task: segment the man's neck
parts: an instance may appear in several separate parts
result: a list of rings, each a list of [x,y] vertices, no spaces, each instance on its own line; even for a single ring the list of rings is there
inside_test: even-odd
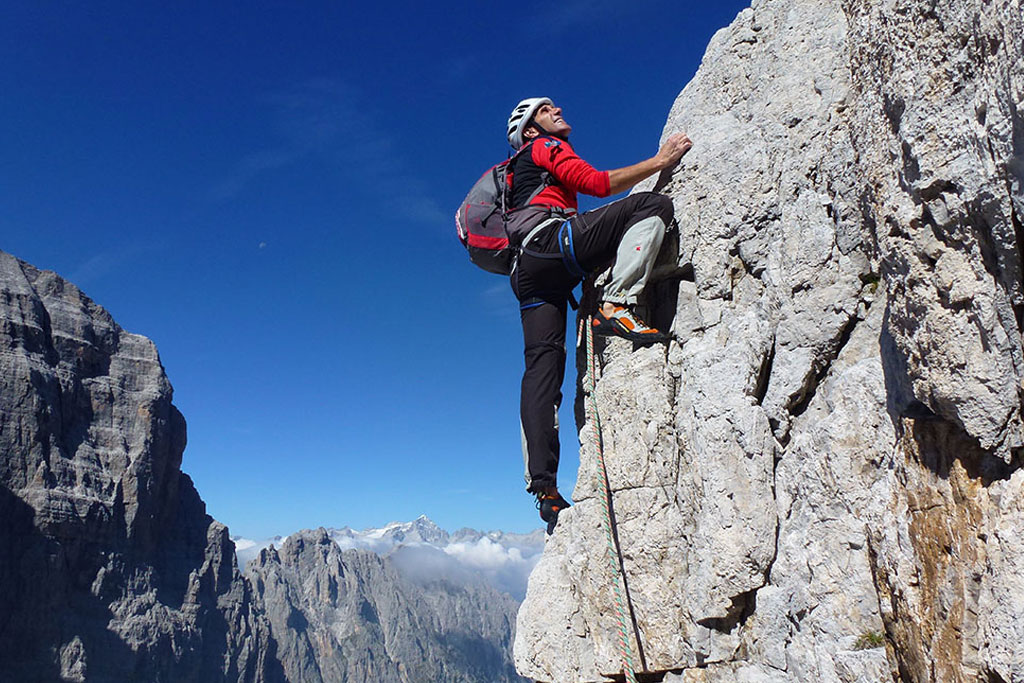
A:
[[[528,140],[527,143],[533,142],[539,139],[548,137],[558,139],[568,143],[568,137],[552,133],[544,132]]]

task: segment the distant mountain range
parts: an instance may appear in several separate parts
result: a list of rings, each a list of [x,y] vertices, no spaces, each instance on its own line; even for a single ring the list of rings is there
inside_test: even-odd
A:
[[[545,542],[541,529],[527,535],[462,529],[450,534],[424,515],[410,522],[392,522],[383,527],[358,531],[350,528],[303,530],[287,536],[257,541],[235,537],[238,559],[253,589],[256,602],[264,608],[287,680],[317,683],[324,681],[365,681],[405,683],[413,681],[520,683],[511,659],[516,610],[524,595],[529,574],[539,558]]]
[[[481,580],[520,601],[524,598],[528,575],[539,558],[544,546],[544,535],[541,529],[526,534],[491,531],[486,532],[465,528],[449,533],[424,515],[410,522],[391,522],[383,527],[355,530],[349,527],[324,529],[324,534],[342,550],[357,549],[366,550],[390,559],[398,570],[410,578],[417,579],[440,577],[460,585],[466,585]],[[279,550],[288,537],[276,536],[272,538],[256,540],[233,536],[239,565],[243,569],[265,549],[273,545]]]

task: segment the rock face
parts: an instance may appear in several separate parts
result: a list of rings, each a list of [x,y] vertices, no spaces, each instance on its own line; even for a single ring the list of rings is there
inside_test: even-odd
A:
[[[656,185],[674,199],[680,235],[647,295],[652,321],[676,335],[669,347],[635,348],[625,341],[598,342],[598,407],[630,610],[628,633],[638,670],[664,673],[664,681],[1024,681],[1024,474],[1021,470],[1024,288],[1024,12],[1019,0],[886,0],[759,0],[713,38],[699,72],[673,105],[665,134],[686,130],[696,144],[673,174]],[[607,558],[590,426],[579,413],[584,443],[574,507],[565,512],[534,573],[518,619],[515,655],[519,673],[543,682],[606,681],[621,670],[612,565]]]
[[[216,680],[265,681],[282,680],[265,618],[255,609],[250,589],[237,570],[226,528],[209,517],[189,478],[179,470],[185,442],[185,421],[171,403],[172,391],[152,342],[124,331],[105,312],[69,283],[0,252],[0,625],[0,658],[3,680],[32,681]]]
[[[414,581],[399,573],[389,560],[366,550],[341,550],[325,529],[300,532],[289,537],[279,549],[265,549],[247,565],[246,572],[261,603],[265,605],[288,680],[297,683],[367,681],[386,683],[413,683],[430,681],[492,683],[523,681],[515,672],[510,652],[517,602],[483,583],[456,585],[438,577]]]

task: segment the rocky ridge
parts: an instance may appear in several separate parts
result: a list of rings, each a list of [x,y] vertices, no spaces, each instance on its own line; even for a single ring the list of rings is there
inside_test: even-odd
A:
[[[482,580],[519,601],[524,598],[527,578],[544,547],[545,535],[541,528],[528,533],[486,532],[465,528],[449,533],[424,515],[411,522],[392,522],[383,527],[355,530],[348,527],[325,529],[327,536],[343,550],[352,549],[368,550],[391,560],[401,572],[411,575],[421,574],[423,565],[429,565],[436,575],[444,574],[453,581],[474,583]],[[286,538],[279,536],[259,541],[232,536],[239,564],[243,568],[264,549],[274,545],[280,548]]]
[[[510,649],[518,603],[481,580],[452,582],[442,574],[425,575],[419,580],[411,579],[388,559],[366,550],[342,550],[324,528],[290,535],[280,548],[266,548],[247,565],[246,573],[261,604],[265,607],[289,682],[377,681],[381,683],[406,683],[419,681],[494,682],[522,681],[513,668]]]
[[[596,392],[630,608],[630,643],[647,681],[1024,681],[1024,474],[1021,470],[1024,288],[1021,255],[1024,232],[1024,17],[1019,1],[833,0],[758,0],[712,39],[699,71],[673,105],[664,135],[686,130],[696,144],[673,174],[655,185],[673,198],[680,230],[647,296],[653,322],[673,331],[676,341],[666,347],[635,348],[620,339],[598,344],[599,374]],[[515,662],[521,674],[543,682],[608,681],[621,670],[611,573],[605,551],[592,445],[585,437],[574,507],[564,514],[534,573],[518,618]],[[578,410],[582,435],[591,429]]]
[[[238,570],[226,528],[212,519],[180,465],[186,439],[184,419],[171,403],[172,391],[151,340],[123,331],[110,316],[70,283],[0,252],[0,468],[0,658],[3,680],[33,681],[213,680],[282,681],[268,624]]]

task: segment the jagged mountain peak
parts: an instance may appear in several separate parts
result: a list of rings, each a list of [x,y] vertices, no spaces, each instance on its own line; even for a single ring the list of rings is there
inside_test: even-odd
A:
[[[442,543],[447,540],[448,534],[425,515],[422,515],[410,522],[391,522],[379,529],[366,530],[362,533],[367,537],[378,538],[388,538],[398,542],[413,542]]]
[[[270,627],[254,605],[249,585],[238,573],[226,528],[209,517],[189,477],[179,470],[185,442],[185,420],[171,402],[171,388],[153,342],[122,330],[108,313],[66,280],[0,251],[0,418],[0,676],[6,680],[127,680],[281,680],[281,665],[270,656]]]

